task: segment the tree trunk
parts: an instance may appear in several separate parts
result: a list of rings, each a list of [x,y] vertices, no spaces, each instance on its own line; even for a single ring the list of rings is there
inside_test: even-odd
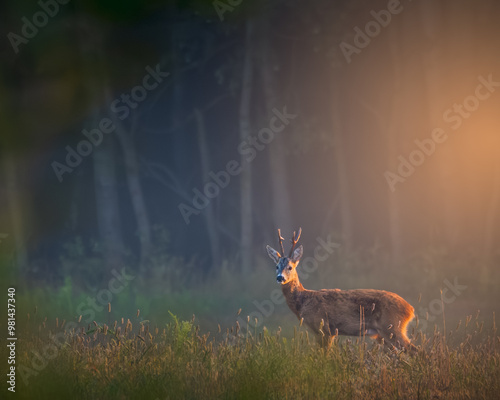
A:
[[[99,146],[96,147],[93,154],[94,176],[97,217],[100,237],[103,245],[104,256],[109,270],[116,268],[122,267],[123,261],[124,249],[120,226],[119,205],[117,193],[115,170],[114,141],[112,137],[106,137]]]
[[[441,101],[443,93],[447,93],[445,81],[448,67],[446,61],[446,54],[442,54],[444,49],[435,43],[440,37],[444,37],[443,43],[445,43],[447,33],[449,28],[442,29],[443,22],[438,16],[446,15],[445,21],[452,18],[450,14],[451,9],[443,9],[444,5],[437,2],[421,2],[421,23],[429,44],[424,61],[425,78],[429,125],[433,127],[441,126],[443,121],[442,113],[443,113]],[[456,159],[453,155],[451,146],[447,145],[439,147],[439,186],[436,191],[440,197],[438,201],[441,202],[441,225],[445,238],[441,237],[452,247],[457,243],[460,227],[458,223],[460,216],[460,211],[458,207],[456,189],[457,185],[453,178],[453,172],[456,167]]]
[[[252,244],[253,235],[252,216],[252,175],[251,166],[246,160],[243,154],[241,156],[241,163],[242,169],[240,181],[240,214],[241,259],[242,271],[249,272],[253,263]],[[254,24],[251,20],[247,20],[246,25],[246,49],[244,59],[242,77],[242,87],[239,113],[240,129],[240,140],[245,142],[251,133],[251,123],[250,119],[251,109],[251,98],[253,78],[253,58]]]
[[[402,260],[402,251],[401,214],[401,208],[398,190],[393,191],[389,191],[389,223],[392,257],[392,261],[393,265],[399,265]],[[388,135],[387,144],[388,157],[391,162],[397,159],[398,155],[398,146],[399,138],[397,126],[398,115],[396,111],[397,107],[396,100],[393,100],[389,120],[385,129]],[[389,48],[393,69],[392,77],[394,82],[393,91],[394,94],[393,99],[397,99],[401,97],[401,84],[402,80],[401,65],[401,61],[399,56],[398,35],[391,36],[390,50]]]
[[[217,200],[212,198],[206,210],[202,213],[205,219],[210,245],[212,260],[212,265],[216,267],[221,267],[219,236],[217,226],[217,218],[216,220],[214,201]],[[194,110],[197,126],[197,133],[201,163],[202,173],[202,182],[207,182],[211,179],[209,175],[210,169],[210,158],[208,145],[206,137],[206,131],[204,119],[202,112],[197,109]]]
[[[126,132],[124,127],[117,118],[113,118],[116,128],[116,135],[121,145],[125,168],[127,183],[137,225],[137,233],[139,237],[140,247],[140,269],[144,270],[149,259],[151,248],[151,230],[149,217],[140,180],[139,164],[135,146],[131,137],[130,133]]]
[[[287,180],[287,171],[285,153],[285,142],[284,138],[285,133],[282,132],[275,135],[282,135],[282,138],[275,138],[274,142],[270,145],[267,152],[269,159],[270,170],[269,173],[271,189],[272,205],[270,212],[272,216],[275,229],[279,228],[288,234],[293,230],[293,224]],[[269,37],[269,23],[266,17],[262,22],[261,37],[260,47],[263,55],[262,59],[261,68],[262,83],[264,91],[268,122],[273,115],[272,110],[278,106],[277,101],[276,76],[273,72],[274,71],[272,57],[273,51]]]
[[[16,144],[19,143],[16,139],[16,134],[18,130],[16,128],[19,116],[14,113],[8,100],[9,98],[7,89],[4,84],[4,76],[0,75],[0,108],[4,114],[0,120],[0,130],[2,133],[0,137],[1,152],[0,155],[3,160],[3,168],[5,183],[5,189],[8,208],[7,214],[10,215],[11,230],[5,227],[0,227],[0,242],[12,235],[14,242],[15,266],[17,266],[17,273],[22,273],[27,266],[28,260],[27,248],[26,244],[25,221],[30,221],[30,216],[27,215],[29,208],[23,203],[23,199],[29,198],[20,193],[18,175],[16,165],[22,157],[22,147],[16,152]],[[15,156],[16,153],[20,155],[17,159]]]
[[[26,248],[26,240],[23,217],[24,214],[22,210],[23,201],[20,195],[16,170],[15,161],[12,155],[6,153],[8,150],[4,148],[3,161],[3,165],[5,174],[6,192],[10,213],[12,234],[15,245],[15,260],[18,271],[20,274],[27,266],[28,258]],[[0,234],[10,235],[10,232],[0,232]],[[2,235],[0,241],[7,237]]]
[[[94,172],[94,182],[97,220],[100,240],[102,244],[103,254],[108,271],[123,267],[124,249],[120,226],[119,206],[115,172],[115,154],[114,150],[115,142],[114,136],[104,136],[100,145],[95,147],[92,155]],[[97,126],[99,122],[99,106],[107,101],[104,89],[108,86],[103,51],[106,40],[105,32],[98,26],[92,25],[86,21],[79,21],[79,38],[81,53],[81,60],[86,89],[88,97],[97,105],[90,120],[90,126]]]
[[[340,96],[341,96],[340,84],[335,81],[332,85],[332,131],[334,139],[334,143],[335,163],[337,172],[338,184],[338,192],[340,203],[339,211],[340,213],[341,228],[345,251],[349,253],[352,248],[353,232],[350,201],[348,177],[346,167],[345,153],[343,137],[342,113],[341,106],[342,104]],[[332,79],[341,82],[342,77],[338,75]]]

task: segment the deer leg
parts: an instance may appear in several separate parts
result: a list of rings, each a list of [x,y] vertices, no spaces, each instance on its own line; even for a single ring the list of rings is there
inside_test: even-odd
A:
[[[333,341],[333,337],[329,324],[324,322],[324,319],[320,324],[320,329],[317,329],[317,336],[318,342],[320,346],[327,350],[331,347]]]
[[[400,347],[399,342],[400,344],[400,342],[394,332],[389,332],[385,331],[383,332],[379,332],[379,335],[377,339],[381,344],[383,340],[384,345],[388,347],[391,350],[395,350],[395,349]]]
[[[333,342],[333,336],[326,334],[324,336],[320,334],[320,336],[319,338],[321,346],[326,350],[328,350],[331,346]]]
[[[406,350],[413,352],[415,352],[417,351],[417,347],[413,344],[410,341],[405,335],[400,335],[401,346]]]
[[[395,331],[393,332],[381,332],[378,339],[379,343],[383,338],[384,344],[388,346],[391,350],[400,349],[407,349],[411,351],[416,351],[417,349],[404,334]]]
[[[416,351],[417,347],[410,342],[410,341],[404,332],[400,331],[394,331],[393,334],[394,341],[396,344],[398,348],[400,348],[411,351]]]
[[[330,348],[333,342],[333,336],[319,333],[319,334],[316,335],[316,337],[318,345],[326,351]]]

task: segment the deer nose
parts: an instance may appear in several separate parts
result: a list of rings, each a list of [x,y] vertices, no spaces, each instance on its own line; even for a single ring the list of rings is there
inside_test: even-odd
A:
[[[277,282],[280,283],[281,283],[285,281],[285,279],[282,275],[278,275],[277,278]]]

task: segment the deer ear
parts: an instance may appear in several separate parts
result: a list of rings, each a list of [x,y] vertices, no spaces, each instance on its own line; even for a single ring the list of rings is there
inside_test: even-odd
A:
[[[281,257],[280,253],[275,250],[268,245],[266,247],[269,257],[277,264],[279,261],[279,260]]]
[[[292,260],[295,262],[298,262],[301,258],[303,254],[303,247],[301,244],[299,247],[295,249],[292,256]]]

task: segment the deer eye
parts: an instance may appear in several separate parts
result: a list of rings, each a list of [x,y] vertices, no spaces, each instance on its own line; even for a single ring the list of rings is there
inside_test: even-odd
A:
[[[293,269],[292,268],[290,265],[288,268],[289,271]]]

